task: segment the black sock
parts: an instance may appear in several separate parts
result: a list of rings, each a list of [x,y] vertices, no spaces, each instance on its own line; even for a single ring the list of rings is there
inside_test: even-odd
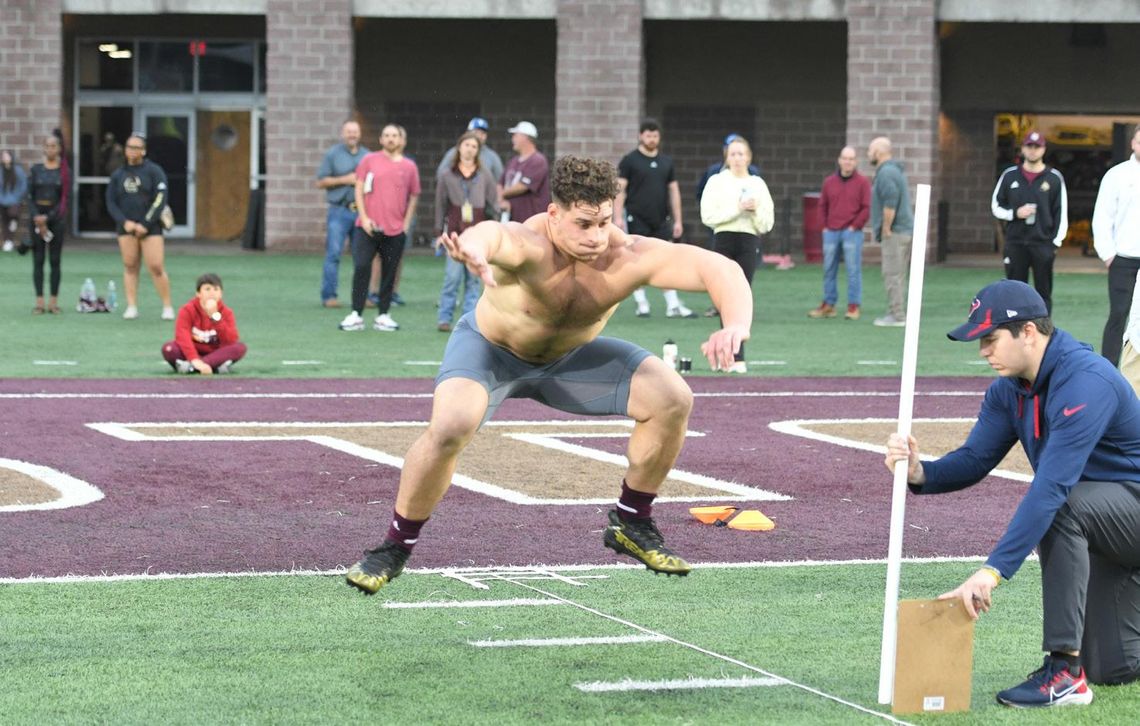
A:
[[[621,494],[617,504],[617,511],[620,519],[625,520],[650,518],[652,513],[652,504],[657,494],[641,492],[631,489],[623,478]]]
[[[429,520],[412,520],[404,517],[393,511],[393,518],[386,536],[385,541],[390,542],[410,553],[418,540],[421,528]]]
[[[1058,661],[1064,661],[1068,666],[1069,670],[1075,674],[1080,670],[1080,656],[1057,651],[1053,651],[1049,653],[1051,658]]]

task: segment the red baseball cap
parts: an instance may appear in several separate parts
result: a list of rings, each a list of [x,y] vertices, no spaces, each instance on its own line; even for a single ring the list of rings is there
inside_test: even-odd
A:
[[[1023,139],[1021,143],[1022,146],[1045,146],[1046,142],[1044,136],[1037,131],[1030,131]]]

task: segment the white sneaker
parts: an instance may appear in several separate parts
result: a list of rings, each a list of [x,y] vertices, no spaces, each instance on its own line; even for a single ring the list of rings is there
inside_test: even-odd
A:
[[[3,252],[12,252],[15,246],[13,240],[5,239],[3,243]]]
[[[880,327],[903,327],[907,324],[905,318],[899,318],[888,312],[887,314],[874,320],[873,325]]]
[[[355,311],[351,311],[339,325],[339,329],[345,331],[360,331],[364,330],[364,323],[363,318]]]
[[[378,331],[387,332],[391,332],[399,329],[399,325],[389,314],[385,313],[377,316],[374,323],[373,328]]]
[[[232,360],[227,360],[220,364],[214,371],[215,373],[223,375],[231,373],[233,362]]]
[[[745,361],[736,361],[724,371],[731,373],[742,374],[747,373],[747,367]]]
[[[648,304],[638,305],[635,313],[636,317],[650,317],[650,308]]]
[[[183,374],[191,374],[195,372],[195,369],[189,361],[184,359],[175,360],[175,366],[178,373]]]
[[[12,219],[9,221],[8,230],[10,232],[16,232],[18,228],[18,222],[16,219]]]
[[[172,307],[164,307],[161,316],[161,320],[175,320],[175,315],[174,311]]]
[[[679,305],[676,307],[667,309],[666,313],[666,317],[671,318],[677,317],[684,318],[695,318],[699,315],[684,305]]]
[[[132,320],[138,318],[139,312],[136,306],[132,305],[128,305],[123,314],[123,319]]]

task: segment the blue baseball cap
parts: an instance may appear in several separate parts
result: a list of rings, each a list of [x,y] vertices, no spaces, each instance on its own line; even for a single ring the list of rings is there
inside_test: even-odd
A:
[[[473,117],[470,121],[467,127],[467,131],[478,130],[489,130],[489,124],[483,117]]]
[[[739,134],[735,133],[730,133],[725,137],[723,145],[726,147],[732,143],[732,142],[742,138]]]
[[[973,341],[988,334],[1001,325],[1009,322],[1033,320],[1050,316],[1044,301],[1034,288],[1023,282],[1012,280],[1002,280],[984,287],[972,301],[967,322],[946,334],[950,339],[960,341]]]

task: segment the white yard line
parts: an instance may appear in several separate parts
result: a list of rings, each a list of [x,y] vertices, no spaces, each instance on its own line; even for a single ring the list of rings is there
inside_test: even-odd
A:
[[[626,635],[622,636],[571,637],[507,640],[490,640],[468,641],[469,645],[482,648],[535,647],[570,647],[600,645],[621,645],[647,643],[669,642],[665,637],[656,635]]]
[[[94,399],[119,400],[194,400],[299,399],[432,399],[433,393],[314,393],[292,392],[266,393],[117,393],[110,392],[98,393],[71,392],[67,393],[0,393],[0,400]],[[734,392],[693,392],[696,398],[794,398],[798,397],[841,398],[890,398],[898,396],[898,392],[878,391],[763,391],[759,392],[738,391]],[[918,397],[981,397],[985,391],[963,390],[959,391],[941,391],[915,392]]]
[[[497,600],[449,601],[399,602],[387,602],[383,604],[383,608],[394,609],[440,609],[463,608],[491,608],[514,607],[547,606],[560,606],[566,604],[559,599],[555,598],[535,599],[521,598],[517,599]]]
[[[907,723],[887,714],[876,711],[804,684],[802,684],[740,660],[667,635],[638,624],[574,601],[526,583],[504,577],[504,581],[553,599],[559,600],[583,611],[630,628],[646,635],[657,636],[675,644],[708,656],[760,674],[781,684],[785,684],[866,714],[880,718],[892,723],[901,724]]]
[[[743,677],[715,679],[696,678],[654,681],[642,681],[626,680],[615,682],[594,682],[578,683],[574,686],[581,691],[590,693],[644,691],[684,690],[689,689],[768,687],[786,684],[784,680],[777,678],[763,678]]]

